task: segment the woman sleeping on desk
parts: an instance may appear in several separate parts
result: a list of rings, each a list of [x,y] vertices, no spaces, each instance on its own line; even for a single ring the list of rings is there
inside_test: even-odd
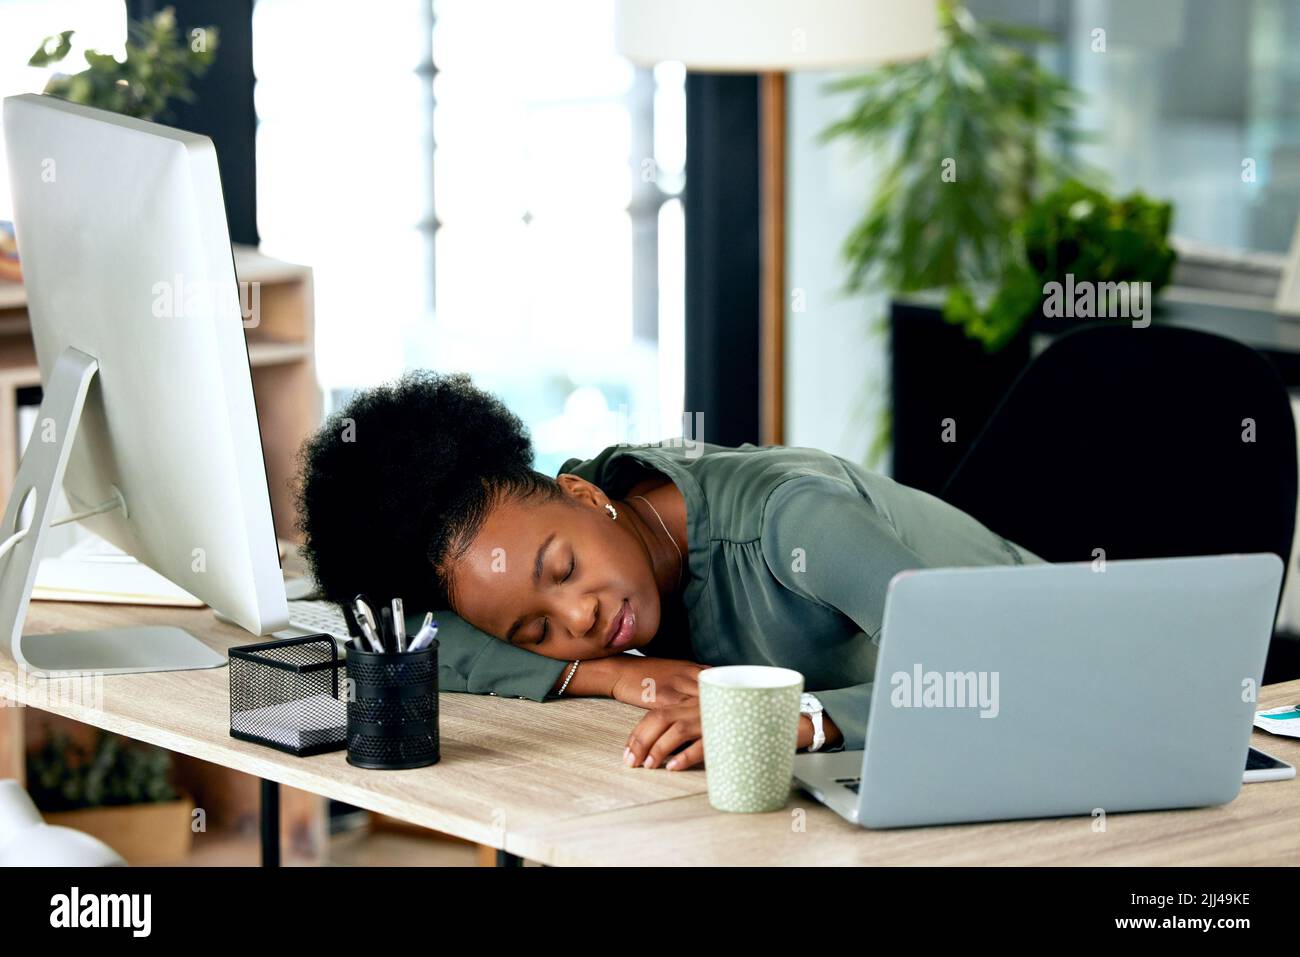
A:
[[[508,695],[540,701],[557,696],[608,696],[648,710],[628,738],[623,760],[630,766],[683,770],[703,762],[697,674],[712,664],[768,664],[799,670],[815,700],[806,699],[797,734],[799,749],[862,749],[887,585],[898,571],[915,568],[1029,563],[1041,560],[945,502],[825,452],[797,448],[720,447],[679,440],[659,446],[610,447],[591,460],[569,460],[555,479],[532,470],[532,445],[519,418],[463,376],[421,372],[359,394],[303,447],[299,501],[306,554],[325,598],[342,603],[363,592],[381,600],[400,595],[408,611],[450,608],[455,614],[437,611],[441,690]],[[824,741],[816,740],[814,715],[819,708]]]

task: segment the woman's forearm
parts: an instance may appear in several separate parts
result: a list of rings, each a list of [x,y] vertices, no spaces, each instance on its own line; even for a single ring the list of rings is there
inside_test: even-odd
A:
[[[616,679],[611,658],[599,658],[581,661],[564,691],[564,697],[611,697]],[[554,693],[558,693],[569,674],[572,662],[569,667],[563,670],[552,689]]]
[[[564,697],[614,697],[620,674],[619,668],[629,663],[623,655],[581,661],[566,686],[565,681],[569,674],[568,667],[561,673],[552,690],[555,694],[564,685]],[[800,715],[796,749],[803,750],[812,744],[814,735],[811,719],[808,715]],[[823,715],[823,728],[826,748],[838,746],[843,740],[843,734],[828,715]],[[652,660],[641,658],[642,665]],[[643,708],[648,706],[641,702]]]

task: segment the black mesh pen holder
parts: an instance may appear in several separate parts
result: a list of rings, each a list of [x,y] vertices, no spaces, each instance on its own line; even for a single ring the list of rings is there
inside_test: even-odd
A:
[[[360,649],[355,639],[348,646],[346,664],[348,682],[347,707],[347,761],[355,766],[376,769],[411,769],[435,764],[440,756],[438,721],[438,641],[413,653],[378,653]]]
[[[346,748],[347,712],[343,694],[343,662],[333,637],[321,634],[236,647],[229,650],[230,736],[302,757]]]

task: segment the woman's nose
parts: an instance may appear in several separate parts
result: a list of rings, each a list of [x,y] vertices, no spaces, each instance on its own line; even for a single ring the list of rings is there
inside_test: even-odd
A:
[[[564,611],[564,618],[567,628],[573,636],[579,638],[586,637],[596,627],[598,618],[597,611],[598,602],[594,595],[580,597],[568,602]]]

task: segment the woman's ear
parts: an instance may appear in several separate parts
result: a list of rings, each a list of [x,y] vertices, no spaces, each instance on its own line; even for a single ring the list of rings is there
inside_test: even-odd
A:
[[[574,503],[602,509],[609,500],[603,491],[592,483],[575,475],[566,473],[557,477],[557,482],[563,491]]]

